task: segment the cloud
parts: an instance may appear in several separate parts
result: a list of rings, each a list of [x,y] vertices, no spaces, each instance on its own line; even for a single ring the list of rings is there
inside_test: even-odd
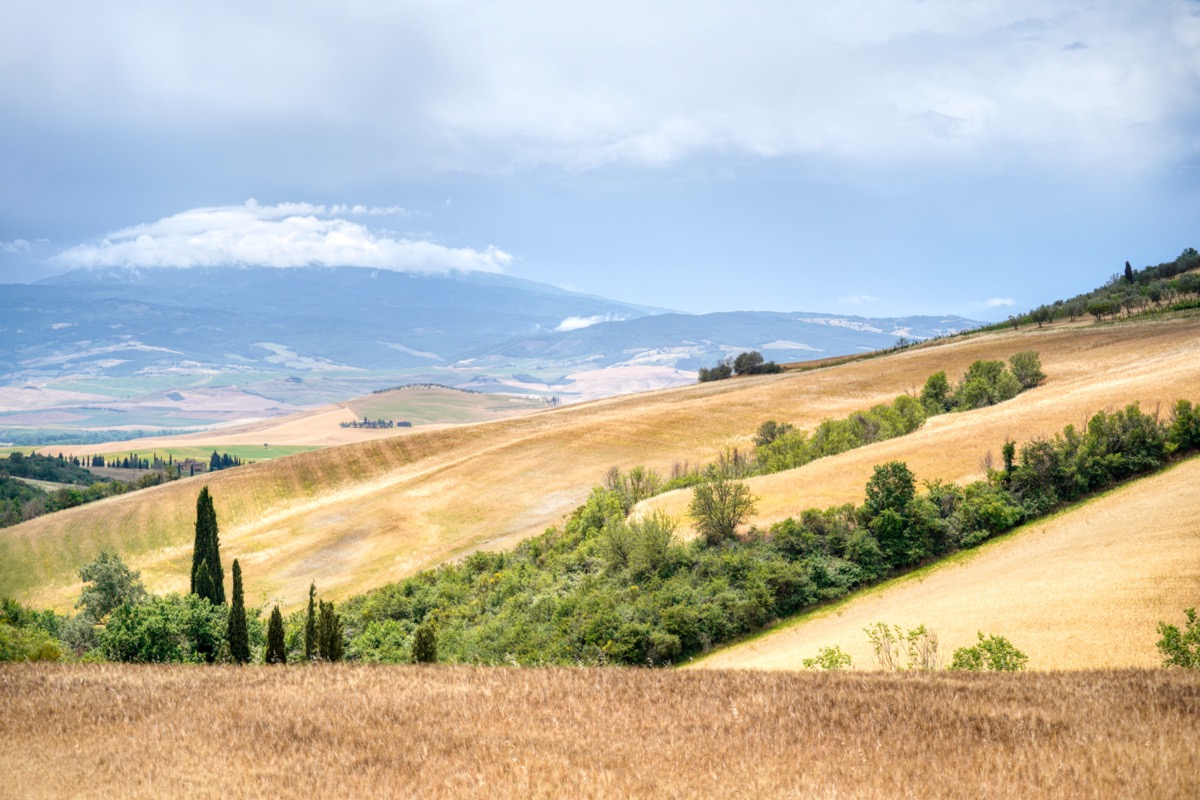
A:
[[[327,127],[354,143],[326,153],[329,158],[377,157],[443,167],[493,170],[547,163],[579,168],[614,162],[664,164],[703,154],[833,155],[866,162],[973,157],[1018,148],[1044,162],[1101,163],[1122,154],[1147,162],[1195,145],[1192,129],[1200,61],[1200,18],[1191,2],[1116,0],[1081,9],[1075,0],[882,0],[878,2],[821,4],[761,0],[751,13],[735,2],[613,0],[589,6],[542,0],[518,0],[503,14],[491,3],[392,3],[358,0],[339,13],[281,2],[140,5],[68,1],[26,5],[6,16],[0,39],[0,100],[14,117],[51,115],[75,129],[156,130],[287,131],[298,140],[315,127]]]
[[[0,241],[0,253],[12,254],[29,252],[33,246],[31,242],[23,239],[18,239],[8,242]]]
[[[603,322],[618,321],[622,321],[626,318],[620,316],[608,314],[587,317],[571,316],[564,319],[554,330],[556,332],[567,332],[582,329]]]
[[[403,209],[297,203],[262,205],[251,199],[242,205],[192,209],[154,222],[130,227],[110,233],[99,241],[71,247],[48,260],[59,267],[174,267],[244,265],[283,267],[322,266],[359,266],[393,270],[427,271],[468,270],[500,272],[513,260],[511,255],[491,245],[482,250],[448,247],[432,241],[397,237],[376,231],[338,215],[404,215]]]
[[[990,309],[1000,307],[1007,307],[1014,306],[1017,302],[1012,298],[991,298],[985,301],[984,302],[984,306]]]
[[[858,294],[839,298],[839,303],[856,305],[857,304],[865,304],[877,302],[880,299],[876,296],[865,294]]]

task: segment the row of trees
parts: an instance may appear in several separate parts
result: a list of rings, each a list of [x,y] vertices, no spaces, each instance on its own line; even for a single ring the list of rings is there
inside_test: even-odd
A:
[[[365,417],[363,419],[339,423],[342,428],[388,429],[399,427],[411,427],[411,423],[407,421],[397,421],[380,418],[376,420],[371,420]]]
[[[1060,319],[1074,320],[1090,316],[1099,321],[1124,315],[1199,307],[1200,300],[1200,255],[1195,248],[1187,248],[1175,260],[1135,270],[1127,260],[1123,272],[1112,275],[1103,286],[1084,294],[1040,306],[1024,314],[1009,317],[1009,324],[1016,328],[1023,324],[1035,324],[1039,327]]]

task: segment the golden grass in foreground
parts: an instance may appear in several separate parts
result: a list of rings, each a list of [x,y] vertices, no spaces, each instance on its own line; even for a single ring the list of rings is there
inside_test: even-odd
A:
[[[1162,663],[1156,648],[1158,620],[1181,623],[1183,609],[1200,604],[1200,456],[1158,474],[1125,485],[1063,513],[1030,524],[1009,535],[917,573],[894,580],[750,640],[716,652],[694,664],[696,668],[797,670],[822,647],[838,646],[853,657],[856,669],[877,668],[864,629],[879,621],[911,629],[923,624],[938,635],[941,652],[947,662],[956,648],[975,644],[977,631],[1002,635],[1030,656],[1030,666],[1039,669],[1076,669],[1106,667],[1151,667]]]
[[[965,675],[702,673],[609,669],[519,669],[388,667],[243,668],[10,665],[0,669],[3,792],[9,797],[680,797],[1099,797],[1195,797],[1200,790],[1200,674],[1167,670]]]

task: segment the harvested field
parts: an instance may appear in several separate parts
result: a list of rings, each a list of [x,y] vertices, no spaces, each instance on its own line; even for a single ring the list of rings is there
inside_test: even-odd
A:
[[[923,624],[937,635],[945,663],[956,648],[975,644],[977,632],[1003,635],[1030,657],[1029,666],[1038,669],[1090,669],[1120,666],[1155,667],[1163,660],[1156,648],[1158,621],[1183,625],[1183,608],[1200,606],[1200,486],[1200,458],[1194,458],[1167,471],[1124,486],[1060,514],[1029,525],[981,547],[804,616],[746,642],[728,647],[694,663],[694,668],[797,670],[822,647],[837,646],[853,657],[856,669],[877,669],[864,629],[877,622],[898,624],[907,630]]]
[[[1009,437],[1021,440],[1049,434],[1098,410],[1140,401],[1145,409],[1183,397],[1200,398],[1200,317],[1132,324],[1026,330],[979,336],[810,372],[737,379],[582,404],[509,420],[399,435],[289,457],[161,487],[48,516],[0,532],[0,593],[65,611],[79,594],[76,571],[102,548],[115,549],[159,592],[185,588],[196,494],[205,482],[212,488],[227,565],[239,557],[247,575],[247,602],[277,599],[287,607],[299,606],[311,580],[330,598],[345,597],[481,547],[502,548],[556,523],[583,500],[609,467],[647,465],[667,474],[674,463],[711,461],[727,446],[749,447],[757,425],[770,418],[807,426],[917,390],[929,374],[942,369],[957,377],[977,358],[1005,358],[1019,350],[1040,350],[1048,384],[996,408],[936,418],[918,433],[752,482],[761,497],[759,522],[768,522],[809,506],[858,500],[872,465],[893,458],[906,459],[920,478],[966,479],[978,474],[980,457]],[[678,512],[687,498],[667,496],[658,501]]]
[[[1159,670],[991,675],[703,673],[610,669],[495,669],[428,667],[173,667],[5,665],[0,671],[5,791],[8,797],[372,797],[946,797],[1193,797],[1200,793],[1200,674]]]

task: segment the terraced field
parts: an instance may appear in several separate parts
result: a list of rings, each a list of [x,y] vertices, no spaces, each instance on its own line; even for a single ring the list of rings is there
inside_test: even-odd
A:
[[[1032,329],[976,337],[912,349],[891,356],[805,372],[726,381],[588,403],[507,420],[397,435],[279,459],[207,477],[222,527],[222,548],[228,563],[239,557],[247,574],[248,602],[277,599],[287,606],[298,606],[313,579],[328,597],[346,596],[481,547],[506,547],[557,522],[582,501],[610,466],[647,465],[668,473],[673,463],[709,461],[727,447],[748,447],[757,424],[771,418],[808,426],[918,389],[928,375],[940,369],[957,376],[978,358],[1004,358],[1019,350],[1038,349],[1049,379],[1046,385],[996,408],[934,419],[918,433],[752,482],[761,499],[759,522],[768,522],[806,507],[858,500],[872,465],[893,458],[904,458],[921,478],[967,479],[979,473],[979,460],[1009,437],[1019,440],[1049,434],[1100,409],[1139,402],[1147,409],[1185,396],[1200,400],[1200,318],[1133,324]],[[196,478],[46,517],[0,532],[0,594],[13,593],[28,602],[66,609],[79,591],[74,572],[101,548],[118,549],[156,591],[184,589],[190,554],[195,498],[203,481]],[[667,496],[655,502],[679,512],[688,498]]]

